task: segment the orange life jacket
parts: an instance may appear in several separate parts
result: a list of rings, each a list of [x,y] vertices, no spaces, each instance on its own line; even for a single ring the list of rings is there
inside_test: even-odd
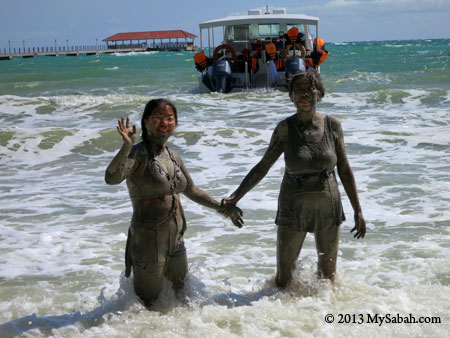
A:
[[[317,69],[318,66],[329,56],[329,52],[327,50],[323,49],[321,50],[313,51],[310,58],[305,59],[305,65],[308,69],[308,67],[313,67]]]
[[[329,52],[326,50],[322,50],[322,54],[319,60],[318,65],[319,65],[329,56]]]
[[[303,61],[305,61],[305,66],[306,68],[313,67],[314,67],[314,64],[312,58],[307,58]]]
[[[277,50],[275,45],[274,43],[270,43],[266,45],[265,48],[267,52],[270,56],[270,58],[274,60],[275,59],[277,54]]]
[[[196,64],[200,67],[203,68],[202,70],[207,68],[207,58],[204,52],[205,51],[201,51],[193,56],[194,59]]]
[[[314,48],[317,49],[323,49],[325,45],[324,41],[323,39],[319,37],[320,38],[315,38],[314,41]]]
[[[281,59],[277,59],[274,61],[276,69],[279,70],[283,68],[284,66],[285,68],[285,60]]]
[[[321,50],[313,51],[311,54],[311,58],[315,66],[318,66],[328,57],[329,53],[327,50],[323,49]]]
[[[299,31],[297,27],[292,27],[292,28],[288,30],[288,35],[289,39],[293,44],[297,42],[297,38],[298,38]]]
[[[258,58],[254,57],[253,57],[251,61],[251,69],[253,73],[256,73],[259,69],[259,65]]]

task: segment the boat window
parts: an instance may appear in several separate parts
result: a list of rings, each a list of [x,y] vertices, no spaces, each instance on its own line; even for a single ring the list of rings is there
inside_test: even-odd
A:
[[[251,26],[249,25],[237,25],[235,26],[228,26],[228,40],[237,41],[248,41],[249,38],[251,34]]]
[[[279,36],[280,29],[279,24],[259,24],[259,35],[262,36]]]
[[[292,24],[287,24],[287,31],[290,31],[288,30],[294,27],[297,27],[299,31],[300,32],[304,34],[305,34],[305,29],[303,24],[296,24],[298,25]]]

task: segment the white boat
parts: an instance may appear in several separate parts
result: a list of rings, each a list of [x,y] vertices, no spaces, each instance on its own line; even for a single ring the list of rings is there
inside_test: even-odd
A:
[[[264,15],[260,9],[248,11],[248,15],[238,16],[232,16],[200,23],[200,52],[194,56],[196,67],[201,73],[199,77],[200,91],[205,92],[222,92],[227,93],[233,90],[264,87],[287,88],[289,75],[299,71],[305,71],[308,66],[318,68],[318,64],[328,56],[328,52],[324,49],[323,40],[313,38],[318,36],[318,28],[319,18],[300,14],[286,14],[286,9],[275,9],[270,13],[267,9]],[[219,27],[221,44],[216,47],[214,33]],[[203,49],[203,38],[206,29],[208,46]],[[320,41],[316,47],[315,41]],[[325,50],[327,56],[323,55]]]

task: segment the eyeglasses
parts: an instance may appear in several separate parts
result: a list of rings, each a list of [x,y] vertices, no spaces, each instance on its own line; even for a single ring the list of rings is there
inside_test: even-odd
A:
[[[150,118],[155,121],[162,122],[172,123],[176,121],[174,116],[165,116],[157,114],[153,115],[150,115]]]
[[[292,91],[295,96],[304,96],[311,97],[318,94],[316,93],[319,92],[315,89],[309,89],[305,90],[297,89],[293,89],[293,91]]]

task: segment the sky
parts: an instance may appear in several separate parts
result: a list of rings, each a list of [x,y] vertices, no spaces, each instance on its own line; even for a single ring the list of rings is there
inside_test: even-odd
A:
[[[11,48],[54,46],[56,42],[58,46],[75,45],[95,45],[96,41],[100,44],[102,40],[116,33],[181,29],[199,36],[199,23],[232,15],[246,14],[249,9],[262,8],[285,8],[288,13],[303,14],[320,17],[319,32],[326,42],[370,41],[418,39],[450,38],[450,0],[292,0],[264,2],[249,0],[229,0],[225,1],[203,0],[146,0],[0,0],[0,49]]]

